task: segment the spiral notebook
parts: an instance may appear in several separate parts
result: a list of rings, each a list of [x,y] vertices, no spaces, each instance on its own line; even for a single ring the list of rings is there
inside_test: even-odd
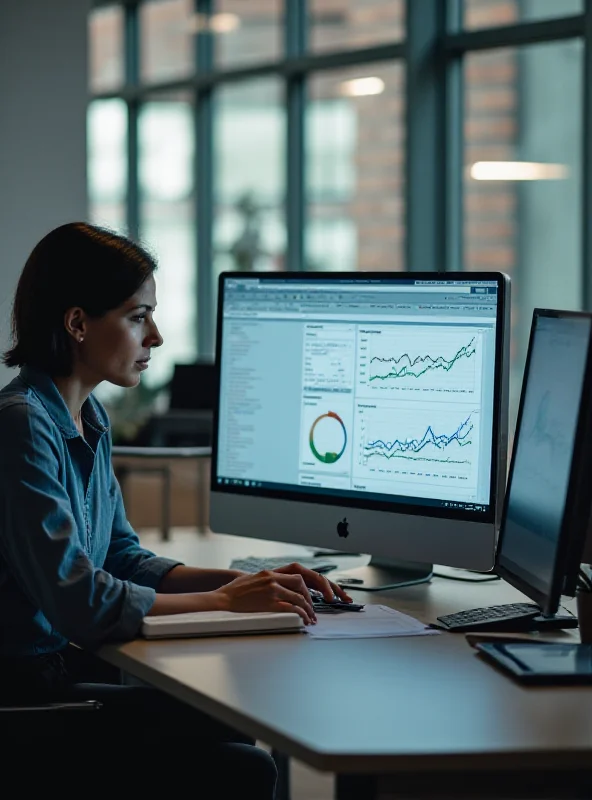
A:
[[[218,636],[244,634],[275,633],[288,633],[304,631],[305,627],[303,620],[297,613],[283,612],[257,612],[243,613],[220,611],[209,611],[181,614],[145,616],[141,628],[141,635],[146,639],[166,638]]]

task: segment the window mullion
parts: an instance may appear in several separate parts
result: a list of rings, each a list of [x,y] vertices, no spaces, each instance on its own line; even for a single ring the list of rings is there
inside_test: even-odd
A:
[[[302,73],[287,76],[286,83],[286,199],[285,205],[287,238],[286,247],[286,267],[290,270],[305,270],[305,183],[306,163],[305,134],[306,76]],[[298,58],[306,53],[307,0],[296,2],[285,0],[285,49],[287,58]]]
[[[127,180],[126,203],[127,232],[131,239],[138,240],[140,235],[139,202],[138,149],[138,127],[139,103],[136,93],[132,91],[132,95],[127,101],[128,126],[127,131]],[[139,35],[138,4],[127,4],[124,9],[125,75],[126,88],[136,89],[139,83],[140,49]]]
[[[200,357],[212,357],[215,347],[215,321],[216,317],[213,260],[214,190],[214,149],[213,145],[214,115],[213,86],[198,86],[195,91],[195,173],[194,177],[195,193],[195,219],[197,268],[197,322],[198,350]],[[214,46],[212,33],[205,27],[196,35],[196,66],[198,75],[210,73],[214,67]],[[195,12],[209,18],[213,11],[213,0],[195,0]]]
[[[581,223],[582,233],[582,307],[588,310],[592,310],[592,227],[590,223],[592,216],[592,68],[592,0],[586,0],[585,11],[585,24],[583,70],[583,120],[582,143],[582,219]]]

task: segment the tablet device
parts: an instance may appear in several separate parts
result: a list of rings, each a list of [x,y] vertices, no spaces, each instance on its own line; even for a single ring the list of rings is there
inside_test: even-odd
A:
[[[576,643],[503,642],[482,642],[474,646],[486,659],[495,664],[522,683],[543,685],[592,684],[592,645]]]

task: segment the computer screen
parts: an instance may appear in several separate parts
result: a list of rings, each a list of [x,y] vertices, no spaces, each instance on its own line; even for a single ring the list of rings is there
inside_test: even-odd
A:
[[[588,314],[534,309],[528,355],[526,363],[497,556],[496,572],[534,600],[548,616],[556,613],[561,594],[573,594],[590,514],[592,493],[589,485],[592,463],[592,440],[590,436],[591,387],[590,374],[590,342],[592,330],[592,316]]]
[[[229,533],[365,552],[381,557],[486,569],[493,567],[496,529],[505,474],[507,427],[507,317],[509,283],[502,273],[310,273],[225,273],[220,277],[217,340],[218,398],[215,409],[211,496],[211,528]]]

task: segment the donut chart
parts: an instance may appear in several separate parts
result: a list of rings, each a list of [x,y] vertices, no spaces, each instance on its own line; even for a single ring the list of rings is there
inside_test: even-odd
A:
[[[347,444],[347,432],[341,416],[330,410],[316,418],[311,427],[309,434],[309,446],[315,458],[319,461],[326,464],[333,464],[343,455]]]

